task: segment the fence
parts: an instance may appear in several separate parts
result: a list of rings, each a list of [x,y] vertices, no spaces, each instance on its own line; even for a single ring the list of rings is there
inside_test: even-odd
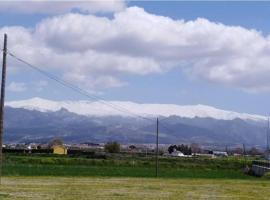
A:
[[[252,164],[252,172],[257,176],[263,176],[265,173],[270,172],[270,161],[253,161]]]

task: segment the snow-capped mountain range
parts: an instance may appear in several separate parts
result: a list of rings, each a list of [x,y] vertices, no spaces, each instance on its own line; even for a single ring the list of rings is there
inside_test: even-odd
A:
[[[14,108],[23,108],[29,110],[36,110],[42,112],[54,112],[62,109],[63,108],[73,113],[86,116],[94,116],[98,117],[111,116],[127,116],[134,117],[137,115],[148,117],[165,116],[163,117],[176,116],[190,118],[198,117],[203,118],[211,118],[223,120],[230,120],[234,119],[239,118],[243,120],[249,120],[258,121],[267,120],[267,117],[263,116],[244,113],[239,113],[232,111],[227,111],[204,105],[189,105],[161,104],[142,104],[126,101],[84,101],[86,100],[78,101],[54,101],[35,97],[27,100],[11,101],[6,102],[5,105],[6,106]]]
[[[217,109],[209,106],[199,105],[194,105],[184,106],[169,104],[140,104],[131,102],[109,101],[54,101],[38,98],[34,98],[26,100],[6,102],[5,113],[5,126],[4,142],[47,142],[56,137],[60,137],[66,142],[75,143],[88,141],[102,143],[109,141],[117,141],[123,143],[154,143],[156,138],[155,134],[156,128],[156,123],[153,118],[158,116],[161,118],[160,123],[160,142],[164,144],[171,144],[192,143],[221,145],[234,144],[265,145],[267,125],[265,116],[247,114]],[[153,119],[151,120],[143,120],[135,119],[138,115]]]

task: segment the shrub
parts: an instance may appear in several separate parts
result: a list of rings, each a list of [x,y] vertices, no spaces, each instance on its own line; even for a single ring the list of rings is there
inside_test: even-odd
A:
[[[120,144],[116,142],[108,142],[105,146],[105,151],[111,153],[119,153],[120,151]]]
[[[56,145],[63,146],[63,142],[62,139],[58,138],[54,138],[56,139],[51,140],[48,145],[49,150],[50,149],[54,146]]]
[[[264,174],[263,177],[265,179],[266,179],[270,180],[270,172],[268,172]]]

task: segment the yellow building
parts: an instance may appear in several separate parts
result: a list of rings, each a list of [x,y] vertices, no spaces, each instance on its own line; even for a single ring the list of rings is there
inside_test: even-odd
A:
[[[63,146],[57,145],[56,145],[52,147],[53,149],[53,154],[55,154],[66,155],[67,153],[67,148]]]

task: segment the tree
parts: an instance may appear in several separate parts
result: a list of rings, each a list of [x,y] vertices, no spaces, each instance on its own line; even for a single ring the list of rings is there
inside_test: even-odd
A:
[[[58,138],[54,138],[56,139],[51,140],[48,145],[49,148],[53,148],[52,147],[57,145],[62,146],[63,144],[63,143],[62,139]]]
[[[182,144],[177,146],[177,150],[180,151],[185,155],[191,155],[192,153],[191,148],[187,145]]]
[[[232,152],[238,154],[243,154],[243,152],[244,152],[242,148],[238,147],[234,149],[233,148]]]
[[[129,149],[134,150],[136,149],[136,146],[135,145],[131,145],[130,144]]]
[[[170,154],[176,150],[181,152],[185,155],[191,155],[192,153],[191,147],[190,147],[187,145],[182,144],[180,145],[171,145],[168,147],[168,151]]]
[[[201,149],[200,145],[196,143],[192,143],[190,146],[192,153],[201,153]]]
[[[168,148],[168,150],[169,154],[170,154],[176,150],[177,148],[177,146],[175,145],[170,145]]]
[[[115,141],[113,142],[109,142],[106,144],[105,145],[105,151],[111,153],[119,153],[120,151],[120,144]]]
[[[251,155],[255,156],[256,155],[260,154],[260,152],[256,147],[252,147],[249,151],[248,153]]]

